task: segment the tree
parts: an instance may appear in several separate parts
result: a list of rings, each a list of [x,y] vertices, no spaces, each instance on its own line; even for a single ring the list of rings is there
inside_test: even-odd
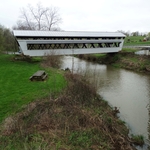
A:
[[[36,7],[29,5],[28,6],[26,9],[24,8],[21,9],[21,18],[13,28],[13,29],[30,30],[57,30],[61,29],[57,26],[61,23],[62,20],[58,12],[58,8],[54,7],[43,7],[41,3],[38,3],[36,6]]]
[[[16,49],[15,45],[16,43],[13,35],[11,31],[10,30],[10,29],[3,27],[5,26],[0,25],[0,52],[13,51],[15,51],[15,47]]]
[[[51,7],[50,9],[46,11],[44,15],[45,15],[46,27],[47,30],[55,30],[53,31],[60,29],[57,27],[53,27],[56,25],[61,22],[62,19],[60,17],[58,13],[58,9],[54,7]]]
[[[0,25],[0,51],[1,53],[4,49],[4,42],[3,33],[4,27]]]
[[[17,25],[13,26],[13,29],[16,30],[35,30],[34,25],[31,21],[28,25],[27,22],[24,21],[24,22],[20,20],[18,20],[17,23]]]
[[[132,32],[132,36],[140,36],[140,34],[137,30],[136,32]]]

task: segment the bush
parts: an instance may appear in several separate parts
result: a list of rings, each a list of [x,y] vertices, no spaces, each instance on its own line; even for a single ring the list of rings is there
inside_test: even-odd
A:
[[[127,42],[130,42],[130,39],[127,39]]]
[[[70,83],[68,86],[69,86],[67,90],[67,95],[71,96],[73,100],[79,102],[82,106],[84,105],[88,105],[90,104],[92,99],[97,96],[97,91],[96,87],[92,81],[93,84],[90,84],[90,81],[87,81],[85,77],[82,76],[77,74],[67,73],[65,75],[68,81],[69,79]]]
[[[50,53],[46,54],[45,55],[45,60],[42,64],[43,68],[44,66],[47,67],[60,68],[60,67],[62,63],[62,56],[58,55],[56,55],[56,51],[51,51]]]

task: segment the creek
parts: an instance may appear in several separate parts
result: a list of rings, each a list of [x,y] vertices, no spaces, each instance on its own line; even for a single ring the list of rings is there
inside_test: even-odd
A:
[[[138,73],[131,71],[128,70],[115,68],[111,66],[97,64],[78,59],[78,58],[73,57],[69,56],[64,56],[63,61],[62,69],[68,68],[71,70],[73,69],[74,72],[81,70],[87,70],[90,72],[95,72],[93,73],[97,75],[97,83],[99,83],[98,93],[108,102],[110,106],[119,108],[120,114],[119,112],[119,116],[124,122],[125,120],[126,124],[130,131],[130,134],[138,135],[142,135],[144,137],[146,144],[142,147],[135,147],[139,150],[144,150],[148,149],[149,137],[149,117],[150,111],[149,113],[150,97],[150,76],[142,73]]]

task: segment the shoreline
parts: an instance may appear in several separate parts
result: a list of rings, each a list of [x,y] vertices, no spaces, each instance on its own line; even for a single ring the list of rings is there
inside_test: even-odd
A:
[[[117,117],[118,109],[110,107],[107,101],[104,101],[101,97],[96,94],[96,90],[94,84],[90,84],[87,77],[82,79],[82,76],[65,71],[59,71],[60,74],[63,74],[68,84],[60,94],[61,95],[55,95],[55,93],[51,93],[51,95],[46,98],[40,98],[27,104],[23,106],[23,110],[10,116],[1,124],[1,128],[0,132],[2,136],[0,138],[1,144],[0,148],[3,149],[8,146],[16,149],[23,149],[22,143],[26,143],[23,145],[31,149],[35,145],[40,143],[39,147],[40,146],[46,146],[45,150],[46,149],[61,149],[65,150],[86,149],[108,149],[133,150],[137,149],[132,145],[136,144],[143,145],[142,137],[136,135],[132,137],[128,136],[129,131],[124,122]],[[48,78],[48,79],[44,84],[52,78]],[[59,70],[56,70],[52,73],[55,73]],[[20,63],[17,59],[16,62]],[[13,59],[12,63],[15,61]],[[22,62],[23,64],[27,62]],[[30,64],[33,62],[31,60]]]
[[[83,59],[87,61],[88,61],[100,64],[108,64],[118,68],[122,68],[130,70],[137,72],[146,73],[146,74],[150,74],[150,56],[144,55],[138,55],[133,53],[135,52],[120,52],[118,53],[110,53],[105,55],[101,54],[96,56],[94,55],[77,55],[78,58]]]

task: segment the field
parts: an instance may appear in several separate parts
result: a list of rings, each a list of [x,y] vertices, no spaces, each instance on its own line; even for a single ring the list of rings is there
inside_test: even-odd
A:
[[[126,37],[124,42],[124,46],[132,46],[145,45],[150,45],[150,41],[143,41],[144,37],[142,36],[128,36],[130,37]]]
[[[5,118],[11,114],[15,113],[21,110],[25,105],[34,100],[37,99],[47,96],[52,92],[59,92],[65,85],[65,80],[58,70],[57,71],[53,69],[44,69],[48,74],[48,78],[46,81],[42,82],[31,82],[29,79],[30,76],[38,70],[43,70],[43,68],[41,67],[39,62],[34,60],[32,62],[18,61],[14,61],[13,58],[15,56],[9,55],[2,55],[1,53],[0,58],[0,122]]]

